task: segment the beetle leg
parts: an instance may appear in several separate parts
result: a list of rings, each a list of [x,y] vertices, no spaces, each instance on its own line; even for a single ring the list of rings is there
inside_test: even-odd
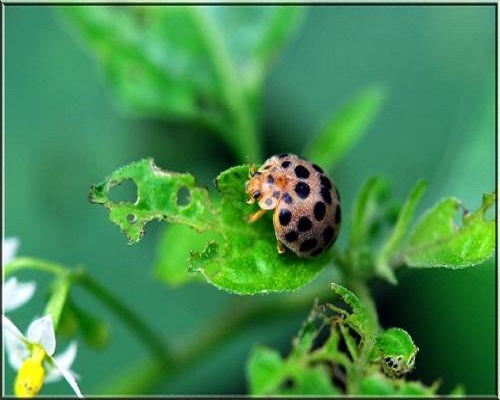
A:
[[[277,244],[277,250],[279,254],[284,254],[286,252],[286,248],[285,247],[282,243],[278,241]]]
[[[263,209],[260,209],[255,212],[248,217],[248,221],[249,223],[253,223],[255,222],[262,217],[267,210]]]

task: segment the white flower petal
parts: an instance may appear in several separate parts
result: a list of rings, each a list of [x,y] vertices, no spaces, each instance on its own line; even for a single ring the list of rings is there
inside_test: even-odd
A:
[[[51,315],[50,314],[41,318],[34,320],[30,325],[28,329],[27,336],[28,340],[33,343],[37,343],[41,345],[45,350],[49,356],[53,355],[55,350],[56,344],[55,334]]]
[[[54,358],[57,362],[60,367],[70,371],[74,376],[75,374],[70,370],[72,365],[75,359],[77,352],[77,342],[73,340],[63,352],[59,354],[54,356]],[[50,382],[57,381],[61,376],[60,370],[56,368],[52,368],[48,367],[47,373],[45,381]]]
[[[2,325],[11,333],[22,342],[27,342],[28,340],[14,324],[12,321],[3,315],[2,316]]]
[[[6,350],[8,357],[9,363],[13,369],[17,371],[20,367],[22,363],[30,354],[29,350],[27,348],[25,343],[18,338],[9,328],[4,331],[5,345]]]
[[[51,361],[57,368],[76,394],[78,397],[83,398],[83,396],[74,377],[69,370],[66,369],[59,365],[55,358],[51,356],[49,356]]]
[[[3,300],[4,308],[5,312],[11,311],[21,306],[31,299],[35,291],[36,286],[35,282],[29,282],[19,283],[15,277],[10,277],[5,283],[3,287]]]
[[[8,263],[13,259],[15,258],[19,245],[19,241],[17,238],[11,237],[13,238],[6,238],[3,240],[2,247],[2,266],[6,265]]]

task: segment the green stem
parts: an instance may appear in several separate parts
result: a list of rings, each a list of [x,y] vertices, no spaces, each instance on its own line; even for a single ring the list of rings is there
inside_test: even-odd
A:
[[[226,104],[233,120],[233,124],[231,124],[231,129],[225,132],[226,138],[233,146],[242,161],[246,161],[247,157],[256,162],[261,161],[261,151],[253,118],[241,87],[241,83],[238,77],[224,41],[207,12],[195,7],[191,7],[191,14],[200,30],[200,37],[204,40],[204,44],[210,56]]]
[[[160,363],[152,361],[144,361],[132,368],[118,374],[115,379],[101,391],[105,394],[141,394],[150,393],[154,387],[174,379],[202,359],[230,340],[234,340],[239,334],[257,323],[261,324],[266,321],[284,318],[310,307],[313,298],[318,297],[324,300],[331,294],[327,284],[325,289],[317,291],[309,291],[304,294],[298,293],[292,296],[285,296],[274,299],[264,299],[260,301],[255,298],[239,298],[231,309],[225,312],[216,320],[212,321],[209,327],[203,331],[202,335],[196,337],[178,353],[172,363]]]
[[[56,263],[39,259],[26,257],[19,257],[14,260],[5,266],[4,272],[6,277],[20,270],[34,270],[49,273],[55,275],[57,280],[52,294],[46,307],[45,311],[52,314],[56,328],[69,291],[70,284],[74,282],[80,285],[99,300],[121,319],[122,321],[150,351],[154,358],[163,362],[171,360],[171,351],[164,343],[161,337],[154,332],[142,319],[118,298],[90,277],[87,272],[80,268],[71,270],[64,266]]]
[[[155,332],[135,313],[117,297],[96,281],[91,278],[86,272],[82,271],[77,276],[76,282],[92,294],[105,305],[115,314],[119,317],[122,321],[143,343],[150,351],[153,357],[162,361],[171,361],[171,350],[167,347],[162,338]]]
[[[61,276],[67,274],[67,270],[65,266],[52,262],[34,258],[26,257],[19,257],[16,258],[5,266],[4,269],[5,278],[20,270],[29,269],[50,273],[57,276]]]

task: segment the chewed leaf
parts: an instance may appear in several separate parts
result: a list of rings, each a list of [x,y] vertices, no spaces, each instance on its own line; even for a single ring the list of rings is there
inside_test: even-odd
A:
[[[254,209],[246,203],[245,184],[249,170],[247,165],[234,167],[220,174],[215,183],[222,197],[212,203],[206,189],[195,185],[194,176],[159,170],[150,158],[123,167],[113,173],[102,183],[91,188],[90,198],[92,202],[102,204],[108,209],[110,220],[118,225],[128,237],[131,243],[137,242],[141,237],[146,223],[153,219],[162,219],[204,232],[204,240],[197,236],[193,237],[193,232],[183,233],[172,241],[171,246],[177,246],[174,252],[175,262],[183,265],[183,257],[189,258],[189,271],[201,273],[209,282],[221,289],[239,294],[253,294],[294,290],[311,281],[329,261],[328,253],[312,259],[301,259],[290,252],[280,256],[276,248],[276,240],[270,214],[252,225],[246,221]],[[132,180],[137,187],[137,200],[133,202],[120,202],[109,199],[112,187],[126,180]],[[156,272],[170,283],[185,281],[189,276],[173,266],[168,251],[166,255],[168,261]]]
[[[267,293],[273,291],[284,291],[299,288],[314,278],[328,262],[329,258],[327,253],[313,259],[301,259],[290,252],[280,255],[276,249],[276,240],[270,214],[253,224],[248,223],[247,218],[255,209],[245,203],[244,185],[248,175],[248,166],[238,166],[225,171],[216,179],[216,185],[221,193],[221,206],[219,214],[221,219],[220,231],[223,236],[223,241],[211,241],[204,250],[193,254],[191,261],[192,270],[202,273],[209,282],[222,289],[241,294]]]
[[[402,251],[402,256],[408,265],[412,267],[438,267],[461,268],[478,264],[490,257],[495,247],[495,220],[489,221],[485,219],[485,212],[496,203],[496,192],[484,195],[481,207],[473,213],[464,212],[461,225],[457,226],[453,221],[461,207],[460,201],[455,198],[446,198],[424,214],[411,235],[407,247]]]
[[[129,243],[136,243],[142,236],[145,224],[154,219],[166,219],[172,222],[183,223],[199,231],[205,231],[213,227],[217,218],[212,209],[207,190],[196,185],[193,175],[163,171],[156,167],[151,159],[145,159],[120,168],[109,176],[100,184],[92,186],[89,196],[90,202],[102,204],[108,209],[110,220],[119,226],[129,239]],[[113,202],[109,196],[111,188],[127,180],[132,180],[137,187],[137,199],[134,203],[128,202]]]
[[[389,376],[398,378],[408,373],[414,367],[415,359],[418,348],[414,343],[410,335],[404,330],[400,328],[391,328],[386,330],[377,336],[374,351],[374,356],[382,365],[384,372]]]

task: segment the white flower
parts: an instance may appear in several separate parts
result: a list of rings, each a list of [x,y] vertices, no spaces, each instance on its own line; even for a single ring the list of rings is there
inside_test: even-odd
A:
[[[31,299],[35,291],[36,285],[34,281],[26,282],[22,283],[17,281],[16,277],[11,277],[4,283],[3,288],[3,298],[4,312],[8,312],[13,310],[21,306]]]
[[[19,244],[19,240],[16,238],[5,238],[4,240],[3,238],[2,249],[2,266],[4,266],[8,263],[13,259],[15,258]]]
[[[53,356],[56,346],[56,339],[51,315],[47,315],[32,322],[29,327],[26,336],[7,318],[2,315],[2,321],[5,328],[5,343],[10,365],[18,371],[15,384],[15,395],[21,397],[32,397],[40,391],[44,382],[50,382],[64,377],[78,397],[83,397],[76,381],[74,374],[70,369],[76,355],[77,349],[77,342],[72,342],[64,352],[57,356]]]

